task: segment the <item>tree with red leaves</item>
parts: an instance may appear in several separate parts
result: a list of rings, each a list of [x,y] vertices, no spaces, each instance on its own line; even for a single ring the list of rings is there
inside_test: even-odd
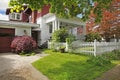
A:
[[[102,21],[101,19],[100,23],[96,23],[95,19],[96,17],[96,16],[91,10],[91,14],[90,14],[88,22],[86,24],[87,29],[87,33],[94,32],[99,32],[105,39],[109,40],[111,38],[115,38],[119,39],[120,37],[120,0],[112,0],[112,3],[110,5],[108,10],[104,9],[102,9]],[[95,26],[98,25],[98,27]],[[95,7],[97,6],[96,4]]]

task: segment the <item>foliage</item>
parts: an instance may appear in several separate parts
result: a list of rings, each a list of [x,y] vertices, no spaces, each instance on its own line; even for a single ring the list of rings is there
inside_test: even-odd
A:
[[[115,64],[108,63],[101,66],[97,66],[97,64],[96,66],[97,62],[103,61],[99,59],[98,61],[90,62],[86,61],[91,57],[89,56],[80,55],[65,53],[67,54],[62,54],[59,52],[53,52],[50,50],[46,50],[43,52],[48,53],[49,53],[51,54],[47,56],[34,62],[35,63],[32,63],[33,66],[45,75],[51,80],[93,80],[100,76],[101,75],[105,72],[112,68],[114,65]],[[49,67],[48,65],[49,63]]]
[[[14,7],[10,9],[11,14],[13,12],[17,12],[18,14],[21,10],[25,10],[24,9],[22,6],[16,5]]]
[[[69,35],[66,29],[62,28],[62,29],[55,31],[52,35],[52,40],[55,42],[66,42],[66,39],[68,36]]]
[[[75,36],[71,34],[70,33],[67,39],[66,37],[66,41],[69,45],[70,44],[74,41],[75,41]]]
[[[111,60],[120,60],[120,50],[114,50],[111,52],[103,54],[103,56]]]
[[[114,51],[106,53],[103,54],[95,57],[94,56],[90,57],[87,61],[96,65],[97,66],[105,66],[106,64],[110,64],[112,60],[120,60],[120,51],[118,50],[114,50]]]
[[[101,41],[101,37],[100,34],[96,33],[90,33],[85,36],[85,41],[90,42],[94,42],[95,38],[97,41]]]
[[[11,49],[12,47],[13,52],[19,53],[23,51],[23,52],[27,53],[33,51],[36,47],[36,42],[29,36],[17,36],[19,37],[15,37],[11,44]]]
[[[34,56],[36,54],[33,52],[26,53],[22,51],[20,54],[22,56]]]
[[[104,66],[108,64],[112,64],[111,63],[110,59],[100,56],[96,56],[98,57],[92,57],[89,59],[87,61],[96,65],[97,66]]]
[[[110,0],[112,1],[111,4],[110,4],[108,9],[103,8],[102,11],[102,15],[101,13],[102,17],[100,23],[96,24],[96,21],[95,21],[97,17],[93,12],[91,9],[91,13],[90,13],[88,21],[86,25],[87,29],[86,27],[88,33],[91,32],[98,32],[102,34],[104,38],[107,38],[105,39],[110,38],[120,38],[119,35],[120,37],[120,27],[119,22],[120,24],[119,19],[120,10],[119,12],[120,4],[119,6],[120,0]],[[100,26],[96,28],[95,27],[96,25]],[[97,5],[96,7],[98,7]],[[114,6],[115,5],[117,6]]]
[[[87,20],[91,10],[92,10],[93,7],[93,3],[94,5],[95,6],[94,2],[95,4],[96,2],[98,3],[96,8],[94,9],[94,13],[98,16],[97,19],[98,20],[100,20],[102,16],[102,14],[101,16],[102,10],[103,8],[107,9],[112,0],[105,0],[107,1],[101,0],[71,0],[73,1],[65,0],[10,0],[10,6],[20,5],[20,6],[24,4],[28,4],[28,8],[29,7],[35,10],[41,10],[41,8],[45,5],[49,5],[49,4],[51,5],[50,10],[51,14],[52,13],[58,14],[61,18],[61,16],[72,17],[74,16],[75,17],[77,16],[75,15],[82,14],[82,20],[85,20],[83,21]]]

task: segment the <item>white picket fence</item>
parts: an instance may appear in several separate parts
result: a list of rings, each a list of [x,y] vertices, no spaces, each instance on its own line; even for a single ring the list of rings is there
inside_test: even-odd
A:
[[[76,41],[72,42],[69,46],[67,43],[56,43],[48,42],[48,47],[50,50],[53,46],[56,50],[57,49],[59,48],[57,47],[64,46],[66,47],[66,51],[75,52],[73,53],[78,53],[91,54],[95,56],[106,52],[110,52],[114,50],[120,50],[120,42],[97,42],[96,40],[93,42],[86,42]]]
[[[54,49],[58,50],[59,48],[64,46],[66,51],[68,51],[68,44],[64,42],[61,43],[57,42],[49,42],[48,40],[48,49]]]

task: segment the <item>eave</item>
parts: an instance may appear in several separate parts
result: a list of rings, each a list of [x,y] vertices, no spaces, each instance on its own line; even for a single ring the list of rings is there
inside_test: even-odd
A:
[[[9,21],[4,21],[0,20],[0,25],[3,26],[7,26],[20,27],[29,27],[36,28],[40,26],[39,24],[29,23],[21,22]]]

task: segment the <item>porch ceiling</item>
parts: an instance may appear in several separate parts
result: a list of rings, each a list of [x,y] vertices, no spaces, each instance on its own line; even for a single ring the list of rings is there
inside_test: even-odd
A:
[[[17,27],[15,26],[20,27],[31,27],[36,28],[40,26],[39,24],[29,23],[21,22],[9,21],[4,21],[0,20],[0,25],[3,26],[10,26]]]
[[[73,19],[59,19],[61,18],[57,19],[64,24],[63,25],[65,24],[67,26],[74,26],[72,27],[81,26],[85,26],[85,22],[78,21]]]

